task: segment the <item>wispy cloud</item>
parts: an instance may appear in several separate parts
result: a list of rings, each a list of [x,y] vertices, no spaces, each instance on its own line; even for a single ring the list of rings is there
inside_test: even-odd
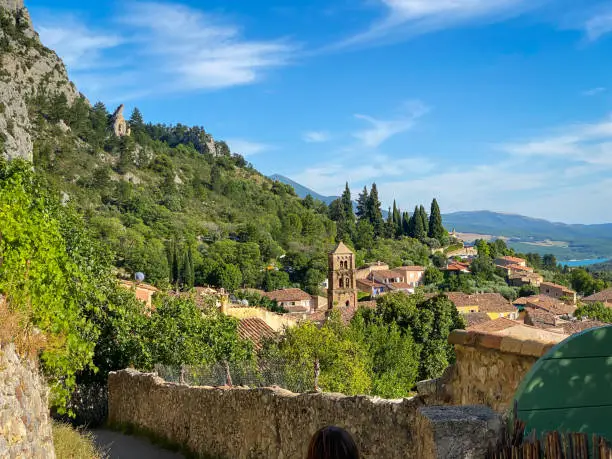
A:
[[[387,179],[402,176],[409,173],[414,176],[431,171],[436,165],[427,158],[417,156],[401,158],[393,158],[383,154],[362,155],[358,158],[351,159],[349,163],[341,161],[329,162],[312,166],[294,176],[295,180],[319,192],[334,195],[346,181],[352,184],[358,184],[377,180],[382,178]]]
[[[353,115],[358,119],[366,121],[369,125],[369,127],[353,134],[355,138],[359,139],[365,147],[372,148],[376,148],[393,136],[411,129],[414,125],[417,119],[426,114],[430,109],[419,101],[406,103],[403,109],[404,113],[392,119],[382,120],[367,115],[359,114]]]
[[[204,90],[213,90],[255,83],[263,79],[269,70],[290,64],[297,47],[285,39],[261,40],[247,38],[239,26],[224,17],[177,3],[145,2],[127,2],[113,18],[108,29],[113,33],[101,33],[89,27],[85,21],[72,17],[68,21],[42,14],[38,22],[43,43],[56,50],[64,60],[77,81],[104,81],[97,89],[102,92],[93,94],[108,99],[118,94],[143,96],[145,90],[150,94]],[[105,81],[111,67],[119,75],[135,75],[131,79],[119,82],[116,78]]]
[[[611,32],[612,32],[612,11],[609,10],[607,11],[592,17],[586,21],[585,25],[585,29],[588,39],[594,41],[598,39],[602,36]]]
[[[72,16],[54,16],[49,14],[45,16],[46,20],[38,29],[42,42],[48,47],[57,51],[58,55],[63,59],[64,63],[73,70],[82,70],[105,65],[100,62],[101,53],[105,50],[119,46],[124,41],[119,35],[92,30]]]
[[[606,91],[607,89],[604,87],[597,87],[585,91],[584,90],[582,94],[585,96],[594,96],[602,93]]]
[[[508,143],[499,146],[501,150],[517,156],[528,157],[557,158],[564,158],[569,161],[605,167],[612,167],[612,117],[599,122],[569,126],[554,130],[551,134],[538,138],[516,143]]]
[[[329,133],[325,131],[310,131],[304,133],[302,137],[303,140],[308,143],[323,143],[329,141],[331,137]]]
[[[269,41],[251,40],[244,38],[238,26],[229,23],[223,18],[183,5],[171,3],[134,3],[127,6],[119,19],[120,23],[134,29],[141,44],[138,50],[139,54],[157,63],[163,58],[165,69],[178,77],[182,88],[203,89],[212,89],[252,83],[258,80],[266,70],[288,64],[295,47],[284,40]]]
[[[246,156],[250,156],[274,149],[274,147],[268,144],[262,143],[241,139],[228,139],[226,142],[230,148],[233,153],[237,153]]]
[[[490,22],[520,14],[528,8],[532,8],[546,0],[531,1],[527,0],[375,0],[378,4],[384,8],[385,12],[382,18],[375,22],[365,31],[357,34],[335,45],[334,47],[344,47],[417,35],[476,21]]]

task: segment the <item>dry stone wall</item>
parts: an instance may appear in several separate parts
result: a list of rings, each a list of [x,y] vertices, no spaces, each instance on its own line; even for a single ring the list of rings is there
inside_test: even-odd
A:
[[[55,455],[48,406],[48,390],[33,364],[21,361],[17,355],[12,345],[0,345],[0,458],[54,459]]]
[[[346,396],[339,394],[312,393],[298,394],[275,388],[254,389],[238,388],[189,387],[165,382],[154,374],[142,374],[132,369],[109,374],[109,422],[113,427],[130,426],[179,445],[197,455],[230,459],[290,459],[305,458],[309,439],[320,428],[327,425],[336,425],[347,429],[355,437],[364,459],[423,458],[482,458],[488,445],[497,440],[502,425],[499,416],[487,407],[439,407],[432,411],[430,407],[425,407],[421,398],[386,400],[364,396]]]

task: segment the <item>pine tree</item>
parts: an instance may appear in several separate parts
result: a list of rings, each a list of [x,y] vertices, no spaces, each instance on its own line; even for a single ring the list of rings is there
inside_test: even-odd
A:
[[[97,102],[93,107],[90,115],[92,126],[94,133],[94,137],[91,142],[97,146],[102,146],[106,137],[108,126],[108,119],[109,115],[105,106],[102,102]]]
[[[143,127],[144,125],[144,120],[142,114],[136,106],[133,110],[129,120],[129,123],[132,129],[138,129]]]
[[[429,221],[429,229],[428,234],[430,238],[434,238],[440,240],[444,235],[444,228],[442,222],[442,218],[439,206],[436,199],[434,198],[431,204],[431,209]]]
[[[366,189],[365,185],[363,191],[359,194],[357,202],[357,210],[356,214],[358,218],[362,218],[366,217],[368,205],[369,196],[367,188]]]
[[[422,222],[423,229],[425,233],[423,237],[427,237],[429,227],[428,216],[426,211],[423,205],[419,206],[419,211]]]
[[[384,229],[384,223],[381,210],[381,203],[378,196],[377,188],[375,183],[373,183],[370,192],[369,198],[367,202],[367,210],[366,215],[373,227],[376,237],[380,237],[383,233]]]
[[[416,229],[417,225],[416,224],[417,220],[420,220],[420,216],[419,207],[417,206],[416,205],[413,213],[409,218],[407,235],[412,238],[416,238]]]

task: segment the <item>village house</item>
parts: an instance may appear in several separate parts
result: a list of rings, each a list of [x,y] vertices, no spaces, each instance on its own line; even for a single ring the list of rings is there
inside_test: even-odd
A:
[[[521,270],[509,274],[508,279],[509,285],[517,287],[521,287],[525,285],[531,285],[536,287],[540,286],[544,279],[540,274],[535,273]]]
[[[355,277],[357,280],[362,279],[366,279],[370,278],[370,274],[375,271],[389,270],[389,265],[382,262],[378,261],[376,262],[367,264],[363,267],[356,270],[355,273]]]
[[[546,311],[560,318],[568,318],[572,317],[576,309],[575,305],[568,304],[555,298],[540,294],[525,298],[524,310],[531,308],[538,309]]]
[[[422,284],[425,271],[425,267],[413,265],[415,266],[401,266],[392,270],[401,274],[404,282],[406,283],[413,289]]]
[[[583,302],[589,304],[596,303],[600,302],[609,307],[612,307],[612,288],[609,288],[602,291],[586,297],[581,300]]]
[[[459,249],[453,250],[446,253],[446,257],[449,259],[459,258],[464,260],[474,258],[477,256],[477,249],[474,247],[464,247]]]
[[[361,292],[367,293],[371,298],[377,297],[387,292],[389,288],[384,284],[373,280],[367,279],[357,279],[356,282],[357,289]]]
[[[255,350],[261,349],[262,345],[265,340],[275,338],[277,334],[274,329],[269,326],[263,319],[255,317],[241,319],[239,322],[238,329],[238,334],[241,338],[252,342]]]
[[[470,271],[469,264],[460,262],[449,262],[445,268],[442,268],[443,271],[453,272],[460,273],[470,273]]]
[[[460,292],[449,292],[445,294],[453,303],[459,312],[463,314],[472,313],[486,313],[492,319],[496,319],[502,317],[510,319],[517,319],[519,315],[517,308],[500,294],[495,293],[468,294]]]
[[[152,302],[153,295],[160,290],[151,285],[143,283],[124,280],[121,282],[121,286],[134,292],[137,299],[145,303],[147,310],[150,311],[154,309]]]
[[[398,283],[405,282],[404,276],[400,272],[393,270],[378,270],[370,273],[369,279],[385,285],[385,286],[389,286],[394,283]]]
[[[265,293],[266,297],[277,302],[279,306],[284,307],[287,311],[295,313],[311,313],[315,308],[318,303],[314,301],[311,295],[298,288],[288,288]]]
[[[522,267],[527,267],[526,260],[521,258],[509,256],[504,256],[500,257],[495,258],[495,264],[498,266],[510,266],[514,265]]]
[[[549,297],[557,299],[566,299],[566,301],[572,304],[576,304],[577,298],[576,292],[569,288],[562,285],[556,284],[549,282],[542,282],[540,286],[540,293]]]

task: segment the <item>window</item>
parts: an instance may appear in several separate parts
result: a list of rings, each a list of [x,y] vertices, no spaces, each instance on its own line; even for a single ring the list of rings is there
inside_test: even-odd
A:
[[[339,288],[344,288],[344,280],[345,279],[341,278],[339,280]]]

